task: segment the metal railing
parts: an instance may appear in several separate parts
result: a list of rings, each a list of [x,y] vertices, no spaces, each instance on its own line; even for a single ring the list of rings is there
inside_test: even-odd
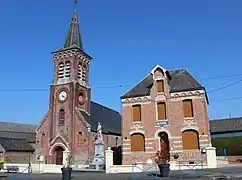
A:
[[[136,164],[138,163],[133,163],[132,166],[132,180],[135,180],[136,179],[135,172],[136,174],[135,169],[136,168],[142,172],[145,173],[149,173],[146,175],[155,176],[155,179],[157,180],[159,179],[158,174],[159,171],[156,163],[148,164],[140,164],[143,165],[143,168],[141,168]],[[148,166],[145,169],[144,165]]]

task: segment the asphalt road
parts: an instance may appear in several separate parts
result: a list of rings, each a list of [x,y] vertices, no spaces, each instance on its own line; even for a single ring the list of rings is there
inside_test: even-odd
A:
[[[215,180],[236,179],[240,179],[242,180],[242,166],[233,166],[231,167],[221,168],[206,170],[205,172],[205,176],[202,176],[201,170],[193,171],[181,171],[183,172],[176,171],[172,171],[169,178],[162,178],[162,179],[167,180],[191,179],[200,180],[207,180],[211,179]],[[73,173],[73,180],[96,180],[94,179],[101,180],[154,180],[156,179],[155,174],[152,175],[147,173],[127,174],[112,174],[85,172],[75,172],[77,173]],[[8,174],[0,173],[0,180],[55,180],[60,180],[61,178],[61,174],[31,174],[28,179],[27,174],[23,174],[14,178],[11,176],[14,174]],[[161,178],[158,177],[158,179],[161,179]]]

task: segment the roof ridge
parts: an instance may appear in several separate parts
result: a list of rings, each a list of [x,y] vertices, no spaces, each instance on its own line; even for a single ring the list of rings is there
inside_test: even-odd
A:
[[[234,117],[228,118],[230,117],[226,118],[214,119],[209,120],[212,121],[217,121],[226,120],[230,120],[241,119],[242,121],[242,116],[238,117]]]
[[[10,122],[4,121],[0,121],[0,123],[14,124],[17,125],[15,124],[21,125],[25,125],[38,126],[37,124],[30,124],[20,123]]]
[[[1,135],[0,139],[8,139],[19,140],[23,140],[28,142],[26,139],[22,138],[16,138],[6,137],[2,137]]]

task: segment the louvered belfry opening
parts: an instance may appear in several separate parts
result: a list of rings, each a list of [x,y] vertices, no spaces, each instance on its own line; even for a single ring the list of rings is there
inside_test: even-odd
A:
[[[183,148],[184,150],[188,150],[199,149],[199,136],[197,131],[195,130],[186,130],[182,132],[182,138]]]
[[[193,108],[192,100],[190,99],[186,99],[188,100],[183,100],[183,106],[184,116],[185,118],[194,117]]]
[[[167,119],[166,110],[166,103],[164,102],[161,102],[157,103],[157,110],[158,116],[158,120],[163,120]]]
[[[133,105],[132,109],[133,107],[133,121],[141,121],[141,105]]]
[[[65,78],[70,78],[70,68],[71,64],[68,60],[65,65]]]
[[[58,77],[59,79],[63,79],[64,77],[64,64],[62,61],[60,64],[59,62],[58,73]]]
[[[143,134],[139,133],[135,133],[131,135],[131,152],[144,152],[145,150],[145,138]]]

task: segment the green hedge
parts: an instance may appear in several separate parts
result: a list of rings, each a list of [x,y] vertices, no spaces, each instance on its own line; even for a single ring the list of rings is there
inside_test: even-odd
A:
[[[242,137],[224,137],[220,138],[212,138],[212,145],[218,149],[216,150],[219,150],[225,148],[226,150],[227,156],[233,156],[242,155]]]

